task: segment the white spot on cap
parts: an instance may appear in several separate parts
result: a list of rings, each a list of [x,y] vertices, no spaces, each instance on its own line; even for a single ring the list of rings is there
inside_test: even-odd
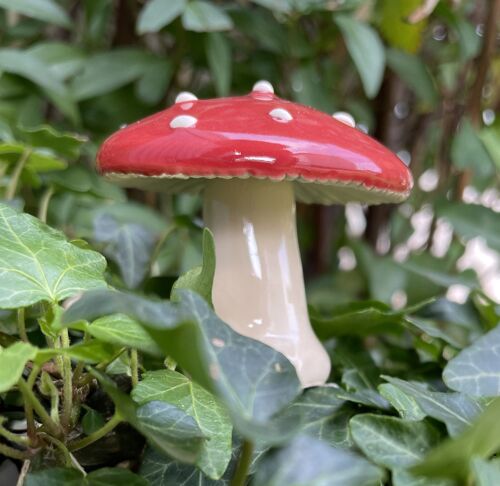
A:
[[[340,111],[333,114],[333,118],[351,127],[355,127],[356,124],[354,119],[352,115],[346,112]]]
[[[275,108],[269,112],[269,114],[273,119],[277,121],[286,123],[292,120],[293,120],[293,116],[290,113],[290,112],[285,109],[281,108]]]
[[[178,103],[198,100],[198,99],[193,93],[185,91],[183,91],[178,94],[175,100],[176,105]]]
[[[183,128],[194,127],[196,124],[198,120],[194,117],[189,115],[179,115],[171,120],[170,125],[171,128]]]
[[[264,93],[268,93],[272,94],[274,93],[274,89],[272,85],[269,81],[264,80],[260,80],[254,84],[252,91],[255,92]]]

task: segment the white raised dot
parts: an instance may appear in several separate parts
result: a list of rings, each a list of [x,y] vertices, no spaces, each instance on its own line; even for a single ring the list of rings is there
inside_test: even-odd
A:
[[[290,112],[285,109],[281,108],[275,108],[269,112],[269,114],[274,120],[285,123],[290,121],[293,120],[293,116],[290,113]]]
[[[171,120],[170,125],[171,128],[183,128],[194,127],[196,124],[198,120],[194,117],[189,115],[179,115]]]
[[[340,111],[333,114],[333,118],[351,127],[355,127],[356,125],[355,121],[352,115],[348,113],[343,111]]]
[[[193,93],[185,91],[183,91],[178,94],[175,100],[175,103],[178,103],[190,101],[195,101],[199,99],[193,94]]]
[[[274,93],[274,89],[272,85],[269,81],[264,80],[260,80],[254,84],[252,91],[255,92],[264,93],[268,93],[272,94]]]

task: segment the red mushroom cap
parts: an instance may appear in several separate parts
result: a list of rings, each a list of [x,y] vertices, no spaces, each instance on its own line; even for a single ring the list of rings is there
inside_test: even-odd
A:
[[[385,147],[361,131],[317,110],[275,97],[269,84],[258,83],[250,95],[217,99],[199,100],[187,93],[182,93],[173,106],[122,129],[108,138],[98,152],[97,165],[100,172],[123,185],[173,191],[201,188],[208,178],[253,178],[278,180],[291,180],[295,182],[297,198],[306,202],[341,203],[356,201],[368,203],[399,202],[408,196],[412,186],[412,175],[401,160]]]

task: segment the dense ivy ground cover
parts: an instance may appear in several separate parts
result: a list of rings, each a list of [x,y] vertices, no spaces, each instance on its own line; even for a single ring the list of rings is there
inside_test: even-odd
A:
[[[110,1],[0,0],[0,441],[0,484],[7,483],[9,470],[26,486],[176,485],[331,486],[395,485],[406,486],[499,485],[500,473],[500,306],[495,288],[482,286],[495,269],[479,275],[462,263],[478,235],[493,261],[500,250],[498,202],[499,132],[499,61],[495,49],[499,1],[294,0],[214,1],[190,0]],[[260,77],[272,81],[279,95],[328,111],[351,110],[359,124],[409,162],[417,184],[409,202],[401,206],[330,208],[298,206],[299,234],[305,267],[312,325],[332,357],[332,374],[327,385],[301,391],[293,366],[278,352],[234,332],[214,314],[210,300],[215,261],[212,234],[202,228],[199,197],[190,194],[173,197],[118,189],[94,174],[93,157],[102,138],[123,125],[160,109],[186,88],[201,97],[247,92]],[[463,301],[449,300],[459,290]]]

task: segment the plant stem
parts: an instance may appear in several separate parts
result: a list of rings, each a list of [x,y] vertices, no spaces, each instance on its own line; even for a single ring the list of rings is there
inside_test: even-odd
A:
[[[46,223],[47,219],[48,207],[53,194],[54,194],[54,188],[51,184],[44,192],[41,197],[38,212],[38,217],[42,222]]]
[[[71,455],[67,447],[59,440],[47,434],[43,434],[43,438],[48,441],[55,445],[61,452],[63,455],[65,462],[65,466],[71,468],[73,467],[73,461],[71,457]]]
[[[15,196],[20,176],[28,160],[31,153],[31,149],[25,149],[22,153],[15,167],[5,193],[5,200],[12,200]]]
[[[71,419],[73,403],[72,367],[70,356],[63,355],[62,359],[63,391],[63,408],[61,420],[63,427],[68,430],[71,426]],[[70,346],[69,332],[67,328],[64,328],[61,332],[61,348],[69,348]]]
[[[9,441],[23,446],[27,446],[29,442],[29,440],[25,437],[18,434],[14,433],[7,429],[1,424],[0,425],[0,436],[2,436]]]
[[[29,438],[34,442],[36,442],[36,428],[32,405],[28,400],[24,400],[25,413],[27,424],[27,433]],[[40,369],[38,365],[34,364],[27,380],[27,385],[30,390],[32,390]]]
[[[130,359],[131,375],[132,387],[138,386],[137,385],[139,381],[138,359],[138,353],[137,349],[131,349],[130,352]]]
[[[25,452],[20,451],[4,444],[0,444],[0,455],[3,455],[10,458],[20,460],[25,460],[30,456]]]
[[[69,444],[68,449],[73,452],[82,449],[95,442],[102,438],[114,429],[122,420],[122,419],[119,415],[115,413],[107,423],[102,427],[81,440],[76,441]]]
[[[231,482],[231,486],[245,486],[251,463],[252,459],[253,449],[253,444],[249,441],[245,440],[243,443],[238,462],[236,470]]]
[[[29,403],[34,411],[37,413],[41,420],[44,425],[51,434],[55,436],[59,436],[61,431],[55,422],[51,418],[41,403],[35,395],[30,387],[22,377],[18,382],[18,386],[20,390],[23,395],[25,401]]]
[[[25,309],[23,308],[19,308],[17,312],[17,319],[19,335],[24,342],[29,342],[29,341],[26,330],[25,317]]]

